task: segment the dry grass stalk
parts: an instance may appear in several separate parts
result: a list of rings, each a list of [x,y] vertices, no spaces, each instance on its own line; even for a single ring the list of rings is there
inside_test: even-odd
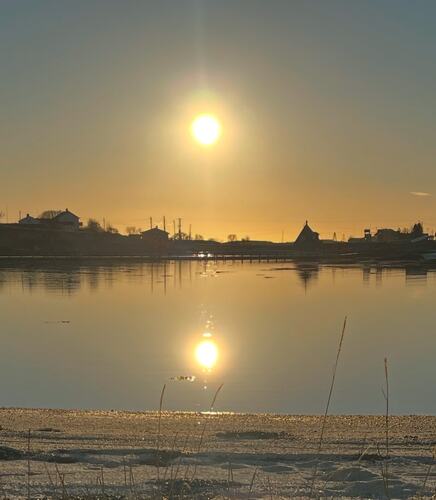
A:
[[[251,480],[249,490],[249,496],[251,495],[253,488],[258,468],[256,467],[254,470]]]
[[[127,490],[127,475],[126,460],[124,455],[123,458],[123,467],[124,481],[124,485],[126,488]]]
[[[161,392],[160,399],[159,407],[158,422],[157,438],[156,449],[157,451],[156,456],[157,474],[157,478],[159,482],[160,476],[160,450],[161,428],[161,421],[163,402],[166,386],[166,384],[164,384]]]
[[[386,404],[385,417],[385,435],[386,459],[382,467],[382,475],[384,488],[386,497],[390,499],[389,492],[389,485],[388,474],[389,476],[387,459],[388,461],[390,453],[389,442],[389,386],[388,365],[388,361],[386,357],[384,359],[385,386],[385,390],[383,390],[383,394],[385,399]]]
[[[100,470],[101,475],[100,482],[101,486],[101,490],[103,497],[106,496],[105,493],[105,489],[104,474],[104,470],[102,466]]]
[[[48,466],[46,462],[43,462],[44,466],[46,472],[52,489],[52,492],[55,496],[56,494],[56,489],[57,489],[55,485],[49,470]]]
[[[31,495],[30,494],[30,479],[31,471],[30,456],[31,448],[30,444],[31,438],[31,431],[29,428],[28,432],[27,441],[27,496],[28,500],[30,500]]]
[[[385,399],[386,404],[385,421],[385,425],[386,447],[386,458],[389,458],[389,451],[390,453],[389,446],[389,385],[388,366],[388,362],[387,358],[384,358],[385,380],[386,388],[383,392]]]
[[[62,497],[63,499],[67,498],[67,492],[65,482],[64,474],[62,474],[59,470],[57,463],[56,462],[55,465],[56,472],[59,478],[62,488]]]
[[[334,387],[338,364],[341,352],[346,328],[347,320],[347,316],[345,316],[342,329],[335,362],[334,366],[333,373],[328,396],[325,411],[323,417],[321,430],[320,437],[318,444],[316,463],[314,468],[310,492],[311,497],[313,490],[315,486],[316,477],[318,472],[318,468],[319,456],[321,452],[323,443],[327,419],[332,395]]]
[[[199,444],[197,451],[197,454],[199,454],[201,450],[207,426],[208,421],[207,416],[206,416],[202,430],[200,437]],[[224,384],[221,384],[215,393],[214,397],[210,406],[209,412],[212,412],[216,402],[218,395],[220,392]],[[194,479],[197,471],[197,464],[195,464],[194,471],[194,472],[191,479],[192,481]]]
[[[171,451],[172,455],[173,455],[175,451],[178,434],[178,432],[176,432],[174,437],[172,447],[171,446]],[[167,477],[168,472],[169,468],[172,472],[172,468],[170,469],[168,462],[165,466],[164,474],[163,477],[162,481],[165,482]]]
[[[436,448],[435,446],[432,450],[432,460],[429,465],[426,472],[422,486],[420,491],[420,495],[417,497],[424,497],[425,492],[427,485],[428,480],[430,476],[432,469],[434,465],[436,454]]]

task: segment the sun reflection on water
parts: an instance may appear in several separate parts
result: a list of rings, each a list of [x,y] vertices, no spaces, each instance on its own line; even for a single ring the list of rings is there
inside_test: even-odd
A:
[[[214,341],[209,339],[207,340],[203,340],[199,343],[197,345],[195,349],[195,356],[198,363],[205,369],[209,371],[214,367],[217,361],[218,357],[218,348]]]

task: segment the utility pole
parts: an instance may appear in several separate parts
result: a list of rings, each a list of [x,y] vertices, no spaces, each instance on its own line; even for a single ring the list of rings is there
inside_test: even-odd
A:
[[[174,219],[173,220],[173,239],[175,239],[176,233],[176,223]]]
[[[164,215],[163,218],[163,230],[166,231],[166,219]]]
[[[182,237],[182,219],[180,218],[178,218],[178,228],[179,238],[181,241]]]
[[[190,224],[189,227],[189,240],[193,239],[192,238],[192,224]]]
[[[150,222],[150,229],[154,228],[153,227],[153,224],[152,217],[149,218]]]

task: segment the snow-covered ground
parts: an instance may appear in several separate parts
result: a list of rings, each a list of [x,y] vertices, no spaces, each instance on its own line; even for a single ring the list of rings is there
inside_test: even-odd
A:
[[[78,411],[22,409],[0,409],[0,495],[7,497],[65,497],[117,496],[141,498],[254,498],[338,497],[391,498],[430,497],[436,493],[436,466],[432,466],[434,449],[436,445],[436,416],[389,417],[389,459],[385,460],[386,448],[386,425],[383,416],[328,416],[321,453],[317,453],[323,417],[268,415],[171,413],[162,412],[159,431],[159,414],[112,411]]]

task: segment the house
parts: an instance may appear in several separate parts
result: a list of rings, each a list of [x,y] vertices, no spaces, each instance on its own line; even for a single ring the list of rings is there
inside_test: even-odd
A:
[[[141,239],[148,242],[155,243],[167,243],[169,238],[169,234],[168,232],[161,229],[160,230],[157,226],[155,227],[145,231],[141,232]]]
[[[308,224],[307,220],[303,228],[295,241],[295,245],[302,246],[311,246],[316,245],[320,243],[319,237],[319,233],[316,232],[311,229]]]
[[[23,218],[18,221],[18,224],[27,225],[41,224],[40,223],[40,219],[36,218],[33,217],[28,214]]]
[[[167,231],[160,229],[157,226],[148,230],[141,232],[141,240],[144,250],[149,254],[162,254],[167,253],[169,244],[169,234]]]
[[[53,223],[63,225],[72,229],[79,229],[82,224],[80,222],[80,218],[76,215],[68,210],[68,208],[58,214],[52,219]]]
[[[398,241],[405,238],[402,236],[401,231],[388,228],[384,228],[378,230],[373,237],[373,240],[377,242],[393,242]]]
[[[18,224],[23,225],[37,225],[42,227],[40,228],[45,228],[69,230],[78,230],[82,224],[79,217],[66,209],[65,211],[61,211],[51,218],[36,218],[28,214],[23,218],[18,221]]]

